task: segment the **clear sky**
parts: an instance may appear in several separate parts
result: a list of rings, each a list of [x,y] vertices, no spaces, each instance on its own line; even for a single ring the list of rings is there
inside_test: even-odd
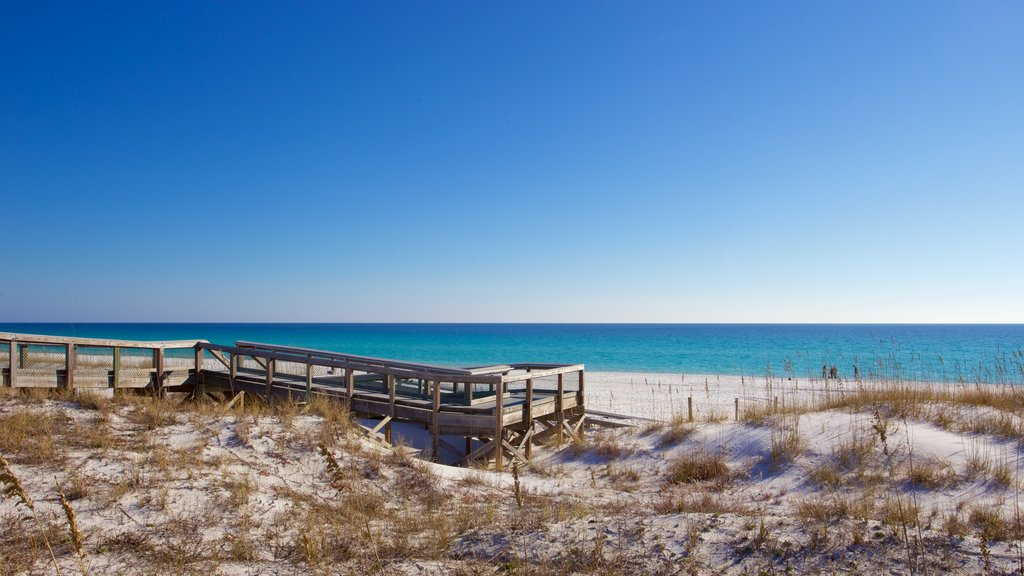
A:
[[[0,321],[76,321],[1024,322],[1024,3],[1020,2],[580,2],[3,2],[0,18],[0,209]]]

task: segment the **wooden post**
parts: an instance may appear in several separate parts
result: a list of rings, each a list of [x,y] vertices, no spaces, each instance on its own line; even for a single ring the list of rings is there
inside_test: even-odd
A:
[[[235,389],[238,366],[238,353],[231,353],[230,359],[229,374],[229,384],[233,392]]]
[[[155,393],[157,397],[162,398],[163,394],[164,366],[164,350],[160,348],[153,349],[154,358],[155,380]]]
[[[585,381],[584,370],[580,369],[579,374],[578,389],[577,398],[578,410],[581,419],[585,418]],[[581,442],[584,438],[585,434],[585,425],[579,427],[578,437]]]
[[[395,382],[395,376],[388,374],[384,376],[388,390],[389,404],[389,417],[391,418],[385,426],[385,441],[391,444],[392,440],[392,423],[395,413],[395,401],[396,397]]]
[[[557,420],[557,430],[556,434],[557,438],[557,444],[559,448],[562,446],[564,439],[563,435],[564,417],[563,403],[564,387],[564,374],[560,373],[557,376],[556,416]]]
[[[354,386],[355,378],[354,371],[351,367],[346,370],[346,406],[351,413],[354,391]]]
[[[495,397],[495,435],[494,439],[495,449],[495,470],[499,471],[503,470],[503,453],[504,449],[503,444],[504,437],[503,404],[504,382],[500,381],[495,387],[496,394]]]
[[[525,456],[528,461],[532,455],[532,441],[533,421],[532,414],[533,392],[533,379],[526,379],[526,399],[524,408],[526,413],[526,417],[527,427],[526,432],[527,436],[525,448]]]
[[[272,392],[273,379],[274,375],[276,361],[273,359],[267,359],[266,364],[265,396],[267,401],[269,402]]]
[[[464,394],[467,405],[472,405],[473,397],[473,384],[468,382],[464,383]],[[455,385],[453,382],[453,391]]]
[[[313,376],[312,357],[307,355],[306,374],[306,398],[307,402],[309,401],[312,391]]]
[[[118,388],[120,384],[121,353],[121,348],[115,346],[113,349],[113,359],[112,364],[113,378],[113,388]]]
[[[66,349],[65,368],[66,374],[65,383],[65,387],[69,388],[69,389],[74,387],[74,374],[77,346],[71,342],[65,345]]]
[[[19,366],[17,358],[18,350],[18,342],[12,339],[9,344],[9,371],[8,386],[13,387],[16,385],[16,373]]]
[[[693,421],[693,407],[692,396],[687,397],[688,411],[688,421],[691,422]]]
[[[735,406],[735,420],[738,421],[739,419],[739,398],[735,398],[734,402]]]
[[[205,393],[205,387],[203,384],[203,377],[204,349],[197,346],[194,349],[194,362],[195,366],[194,371],[194,375],[193,392],[198,388],[201,393]]]
[[[431,427],[432,437],[432,458],[434,462],[439,462],[440,438],[439,422],[440,402],[440,381],[428,381],[428,385],[433,383],[432,396],[432,423]]]

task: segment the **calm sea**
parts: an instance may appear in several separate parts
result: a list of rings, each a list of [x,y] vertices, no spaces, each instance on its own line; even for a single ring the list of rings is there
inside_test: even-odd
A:
[[[855,364],[862,374],[891,377],[1024,383],[1024,325],[833,325],[659,324],[125,324],[7,324],[0,324],[0,331],[143,340],[202,339],[224,344],[247,340],[449,365],[464,366],[513,362],[567,362],[586,364],[589,371],[639,371],[698,374],[792,375],[797,376],[819,375],[823,365],[836,366],[842,376],[852,377]]]

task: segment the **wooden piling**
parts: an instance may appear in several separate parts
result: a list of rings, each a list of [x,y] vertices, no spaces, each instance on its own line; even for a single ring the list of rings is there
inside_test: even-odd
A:
[[[735,398],[734,402],[735,420],[738,421],[739,419],[739,398]]]
[[[65,386],[70,389],[74,387],[74,375],[77,347],[72,343],[66,344],[65,369],[66,374],[65,381]]]
[[[495,433],[494,437],[495,455],[495,470],[499,471],[503,470],[504,432],[503,400],[504,388],[504,382],[500,382],[495,385],[496,396],[495,397]]]
[[[265,392],[266,400],[269,401],[272,395],[273,381],[275,369],[276,359],[268,359],[266,363],[265,375]]]
[[[440,438],[439,420],[440,408],[440,381],[427,381],[428,388],[432,384],[432,413],[431,417],[432,421],[431,427],[432,441],[432,457],[435,462],[439,462]]]
[[[355,376],[354,369],[348,368],[345,375],[346,381],[346,406],[350,413],[351,411],[354,392],[354,382]]]
[[[112,380],[113,388],[116,389],[120,386],[121,359],[121,348],[116,345],[113,349],[112,372]]]
[[[313,375],[313,371],[312,358],[307,355],[306,372],[306,401],[308,402],[310,398],[312,393]]]
[[[693,407],[692,396],[687,397],[688,413],[688,420],[689,422],[693,422]]]
[[[564,414],[563,407],[564,385],[564,374],[559,373],[557,377],[556,413],[557,427],[556,433],[557,441],[557,445],[560,449],[564,441]]]
[[[533,378],[526,380],[526,397],[524,407],[526,424],[527,424],[525,433],[527,434],[525,448],[525,455],[528,460],[532,455],[533,411]]]
[[[389,420],[384,429],[385,435],[385,441],[391,444],[392,442],[392,421],[395,416],[396,386],[395,377],[388,373],[385,377],[386,385],[388,389]]]
[[[164,395],[163,387],[164,375],[164,350],[160,348],[153,349],[155,377],[155,391],[156,396],[162,398]]]
[[[8,386],[12,387],[16,386],[16,375],[18,367],[18,349],[19,345],[16,340],[11,340],[9,343],[9,371]]]

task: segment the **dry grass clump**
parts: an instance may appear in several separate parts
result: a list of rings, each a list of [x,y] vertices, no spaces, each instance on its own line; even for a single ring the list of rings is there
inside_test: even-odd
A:
[[[799,417],[793,417],[787,424],[786,419],[776,418],[770,426],[770,450],[769,455],[771,467],[777,469],[793,462],[806,451],[806,441],[800,433],[799,428]]]
[[[15,463],[31,465],[45,464],[62,465],[66,456],[66,446],[60,442],[58,436],[70,420],[62,414],[39,410],[20,410],[0,414],[0,453],[6,455]]]
[[[947,462],[935,457],[916,458],[908,462],[906,477],[907,481],[915,487],[930,490],[953,486],[959,482],[959,478],[954,469]]]
[[[730,470],[722,453],[709,451],[705,449],[699,449],[695,451],[678,456],[669,463],[664,474],[666,481],[673,484],[681,484],[712,481],[721,482],[728,480],[730,475]]]
[[[678,444],[693,434],[696,428],[693,425],[681,416],[675,416],[668,424],[659,441],[658,445],[663,448],[673,446]]]
[[[128,403],[130,409],[122,413],[126,419],[148,431],[155,430],[159,428],[176,424],[180,408],[168,400],[143,396],[131,397]]]
[[[614,432],[606,431],[594,434],[591,444],[593,453],[606,460],[611,461],[636,454],[638,450],[635,445],[624,443],[622,436]]]

